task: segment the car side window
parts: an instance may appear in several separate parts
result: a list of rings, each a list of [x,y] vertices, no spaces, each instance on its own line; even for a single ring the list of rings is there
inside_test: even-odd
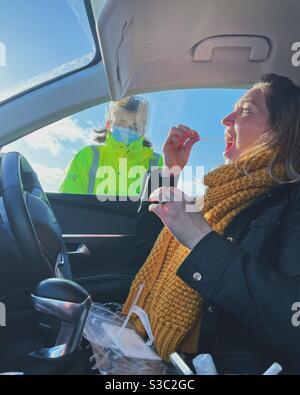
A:
[[[199,185],[203,175],[220,164],[224,147],[224,127],[220,122],[232,109],[232,104],[243,94],[244,90],[232,89],[190,89],[149,93],[133,97],[139,101],[147,104],[147,118],[143,114],[133,118],[130,112],[112,108],[116,103],[106,103],[93,107],[49,125],[26,136],[2,148],[2,152],[17,151],[23,154],[29,161],[37,173],[45,192],[84,194],[95,194],[103,198],[110,196],[138,196],[141,191],[141,174],[150,166],[163,167],[162,147],[171,127],[180,124],[184,124],[200,133],[200,142],[195,145],[184,173],[181,178],[179,185],[188,195],[197,195],[202,192]],[[143,106],[138,102],[127,100],[125,110]],[[143,128],[145,125],[145,136],[135,133]],[[108,122],[109,117],[114,122]]]
[[[41,183],[46,192],[59,192],[60,183],[62,182],[66,168],[76,154],[84,147],[94,144],[94,136],[92,129],[98,126],[93,117],[94,113],[99,113],[99,122],[101,119],[101,114],[104,110],[104,104],[80,113],[56,122],[31,133],[2,148],[2,152],[16,151],[22,153],[28,160],[38,175]]]

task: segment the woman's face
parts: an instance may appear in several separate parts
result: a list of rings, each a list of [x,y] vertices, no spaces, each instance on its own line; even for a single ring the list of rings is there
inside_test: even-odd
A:
[[[268,122],[269,116],[265,100],[265,94],[260,88],[252,88],[235,104],[234,111],[221,121],[225,127],[225,139],[226,147],[223,156],[225,160],[225,163],[231,163],[238,158],[240,154],[244,151],[261,136],[270,130],[270,127]]]

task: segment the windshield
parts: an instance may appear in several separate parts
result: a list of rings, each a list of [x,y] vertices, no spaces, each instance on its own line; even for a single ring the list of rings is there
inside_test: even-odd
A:
[[[96,47],[85,7],[84,0],[1,0],[0,11],[0,102],[6,100],[27,90],[68,73],[84,67],[92,62],[96,54]]]

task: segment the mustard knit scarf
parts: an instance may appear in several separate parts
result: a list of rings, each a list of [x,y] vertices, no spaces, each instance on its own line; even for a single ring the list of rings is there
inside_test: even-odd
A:
[[[145,283],[137,304],[147,312],[155,339],[155,349],[163,359],[168,361],[170,354],[175,351],[180,351],[193,354],[198,348],[202,302],[201,298],[198,293],[191,288],[176,275],[177,270],[189,253],[189,249],[176,240],[165,226],[158,237],[145,263],[136,276],[131,286],[130,292],[123,308],[123,313],[127,314],[140,286]],[[244,154],[235,164],[223,165],[207,174],[204,178],[204,184],[208,187],[205,194],[203,212],[204,216],[213,229],[220,234],[237,214],[251,203],[254,199],[268,190],[276,183],[270,176],[268,172],[268,166],[275,150],[264,148],[254,158]],[[131,320],[140,335],[145,336],[145,331],[138,317],[134,315]],[[285,176],[284,163],[279,163],[274,168],[274,172],[277,178],[281,179]],[[247,163],[247,174],[242,170]]]

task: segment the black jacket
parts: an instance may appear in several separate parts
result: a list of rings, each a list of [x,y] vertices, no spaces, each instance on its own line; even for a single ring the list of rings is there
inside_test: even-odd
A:
[[[300,183],[277,185],[267,193],[259,197],[249,206],[237,215],[226,228],[222,236],[213,231],[204,237],[185,260],[177,272],[178,276],[201,295],[205,301],[201,324],[199,347],[199,353],[212,353],[219,373],[252,374],[260,374],[275,361],[282,365],[285,373],[300,374],[300,316],[299,312],[300,300]],[[163,226],[158,217],[148,211],[148,202],[142,202],[136,230],[136,254],[139,262],[144,262]]]

